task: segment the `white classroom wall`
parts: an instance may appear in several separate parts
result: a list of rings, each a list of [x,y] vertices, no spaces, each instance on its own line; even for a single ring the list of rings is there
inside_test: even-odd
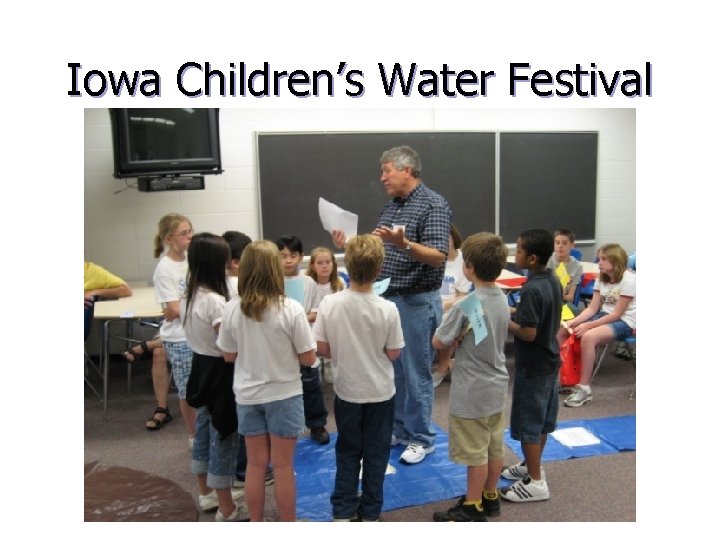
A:
[[[596,246],[609,242],[618,242],[630,252],[636,250],[636,109],[363,109],[354,110],[246,109],[224,108],[220,112],[220,133],[223,174],[205,176],[206,189],[197,191],[140,192],[133,188],[125,189],[126,181],[112,178],[113,160],[109,113],[107,109],[84,109],[84,166],[85,198],[84,235],[85,257],[109,269],[128,281],[149,281],[157,261],[153,257],[152,241],[159,218],[169,212],[179,212],[191,218],[195,230],[219,233],[232,229],[242,231],[254,239],[259,239],[260,227],[257,186],[256,131],[440,131],[467,130],[490,131],[599,131],[596,231]],[[586,259],[593,257],[595,246],[580,246]],[[309,208],[308,219],[318,219],[315,208]],[[427,182],[441,193],[443,189],[428,178]],[[478,231],[462,231],[466,234]]]

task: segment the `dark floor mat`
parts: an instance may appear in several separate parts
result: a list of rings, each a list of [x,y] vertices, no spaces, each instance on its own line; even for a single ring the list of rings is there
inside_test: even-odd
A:
[[[198,521],[198,513],[192,496],[170,480],[149,473],[122,467],[98,467],[93,463],[85,464],[85,522],[143,522]]]

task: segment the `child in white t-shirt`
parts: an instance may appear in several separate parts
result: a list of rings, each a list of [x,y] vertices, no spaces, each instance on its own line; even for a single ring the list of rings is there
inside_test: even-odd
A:
[[[567,329],[561,328],[558,335],[559,342],[564,343],[571,332],[581,339],[581,371],[580,380],[573,392],[563,403],[569,407],[579,407],[593,399],[590,383],[596,355],[597,346],[624,339],[633,333],[636,327],[636,274],[627,268],[628,256],[624,249],[617,244],[605,244],[599,249],[598,274],[590,304],[575,318],[567,322]]]
[[[223,233],[222,237],[228,244],[230,248],[230,258],[226,266],[226,270],[228,281],[228,285],[230,289],[230,298],[235,298],[238,294],[238,271],[240,258],[244,249],[252,240],[245,234],[238,231],[230,230]]]
[[[225,361],[235,363],[233,388],[237,404],[238,430],[245,438],[248,460],[245,482],[245,495],[251,521],[262,521],[265,496],[265,478],[268,465],[272,465],[275,480],[274,495],[281,521],[295,521],[295,506],[296,496],[293,457],[298,435],[303,429],[302,385],[298,364],[309,367],[315,360],[315,345],[306,313],[298,302],[284,295],[283,271],[279,251],[273,243],[266,241],[254,241],[244,249],[240,262],[238,285],[239,296],[226,304],[216,345],[224,352]]]
[[[198,500],[201,511],[218,508],[215,521],[247,521],[247,513],[233,501],[232,484],[235,477],[238,448],[237,420],[233,390],[233,365],[225,362],[222,351],[217,347],[216,342],[224,308],[229,296],[225,268],[230,256],[230,248],[222,237],[208,233],[202,233],[193,237],[188,250],[188,260],[189,268],[186,294],[180,301],[180,315],[187,339],[193,351],[192,368],[187,387],[187,399],[189,404],[197,408],[196,428],[192,451],[191,471],[197,476],[199,495]],[[235,491],[235,498],[242,498],[242,490]]]
[[[303,259],[303,243],[297,236],[286,235],[281,237],[276,241],[276,245],[280,251],[282,260],[286,295],[299,282],[303,293],[302,304],[309,322],[313,323],[316,316],[315,309],[319,303],[317,282],[309,276],[300,273],[300,265]],[[302,378],[305,424],[310,430],[311,439],[319,444],[324,445],[330,443],[330,438],[326,428],[327,418],[327,411],[323,397],[319,370],[320,362],[317,358],[313,365],[300,368]]]
[[[179,214],[173,213],[164,216],[158,223],[158,232],[155,238],[155,257],[161,257],[153,274],[153,279],[156,301],[162,306],[164,319],[159,332],[178,392],[179,406],[185,427],[190,437],[191,446],[195,430],[196,410],[186,402],[186,386],[192,363],[192,350],[187,342],[185,334],[180,318],[180,300],[185,292],[188,265],[186,255],[193,233],[192,224],[188,218]],[[166,365],[154,357],[152,370],[153,386],[158,404],[153,415],[146,423],[146,429],[157,430],[172,419],[167,404],[169,382]]]
[[[312,310],[316,317],[317,309],[319,304],[325,296],[342,291],[345,287],[345,283],[338,275],[338,266],[333,252],[328,247],[317,247],[312,250],[306,274],[312,278],[317,284],[317,303]],[[318,367],[322,370],[324,382],[332,383],[333,379],[332,368],[328,359],[319,356],[320,365]]]
[[[372,289],[373,283],[379,274],[384,256],[383,243],[378,237],[368,234],[351,238],[346,245],[345,261],[350,277],[350,289],[328,296],[321,302],[313,331],[320,355],[332,359],[336,375],[334,386],[335,394],[334,409],[338,432],[336,455],[337,468],[334,489],[331,499],[334,521],[377,521],[383,505],[383,483],[390,452],[393,426],[395,393],[393,361],[399,357],[404,342],[398,309],[393,303],[375,294]],[[358,497],[358,479],[362,469],[362,492]]]
[[[465,276],[463,270],[463,259],[460,247],[463,239],[456,225],[451,223],[448,253],[441,291],[443,310],[445,314],[457,302],[470,292],[472,284]],[[451,370],[452,366],[451,351],[445,350],[436,352],[436,367],[432,374],[434,387],[439,386]]]

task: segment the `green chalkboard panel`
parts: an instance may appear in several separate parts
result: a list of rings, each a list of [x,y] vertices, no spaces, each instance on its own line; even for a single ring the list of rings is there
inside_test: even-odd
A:
[[[575,234],[577,240],[595,240],[598,132],[501,132],[499,138],[499,201],[500,233],[507,242],[514,242],[519,232],[532,228],[543,228],[552,231],[559,228],[570,228]]]
[[[428,187],[443,195],[450,204],[455,222],[463,234],[495,230],[495,155],[496,132],[375,132],[261,133],[257,137],[262,237],[271,241],[284,234],[294,234],[302,239],[306,256],[317,245],[332,246],[330,236],[322,227],[318,214],[318,197],[323,198],[359,216],[358,233],[370,232],[375,227],[380,211],[389,198],[381,185],[379,159],[383,151],[396,146],[409,145],[419,153],[423,167],[422,178]]]

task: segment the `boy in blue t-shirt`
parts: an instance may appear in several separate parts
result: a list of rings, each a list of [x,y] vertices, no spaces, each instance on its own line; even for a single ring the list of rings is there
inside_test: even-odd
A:
[[[515,263],[519,268],[529,270],[529,277],[520,292],[520,301],[516,312],[509,325],[509,331],[515,338],[515,366],[510,427],[510,434],[513,439],[520,441],[524,458],[522,462],[503,470],[502,477],[517,481],[510,486],[501,490],[501,497],[512,502],[528,502],[549,499],[549,492],[541,462],[542,453],[549,433],[555,430],[558,411],[558,373],[560,364],[559,347],[556,337],[560,324],[563,301],[561,285],[554,272],[546,268],[548,260],[553,252],[553,235],[546,230],[535,229],[522,232],[517,241]]]

